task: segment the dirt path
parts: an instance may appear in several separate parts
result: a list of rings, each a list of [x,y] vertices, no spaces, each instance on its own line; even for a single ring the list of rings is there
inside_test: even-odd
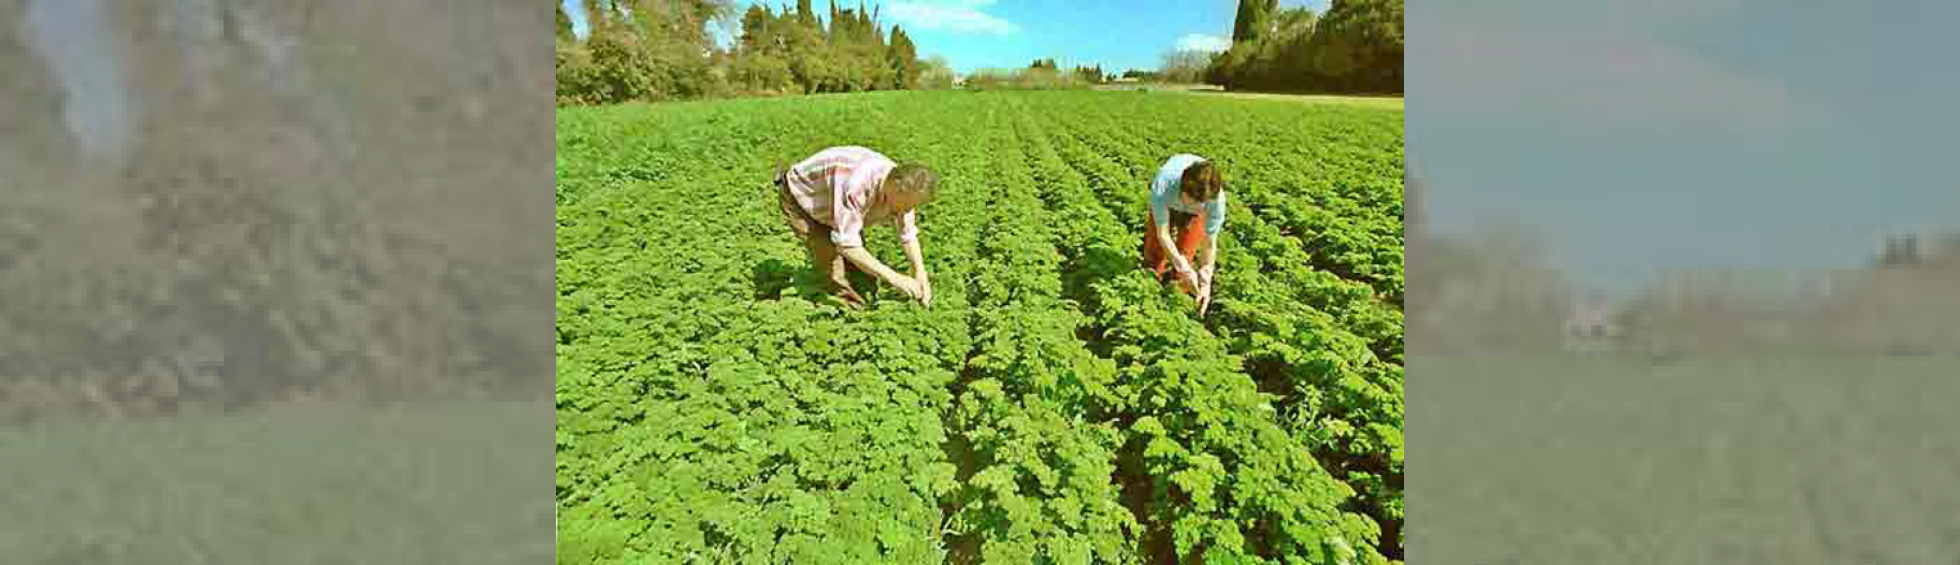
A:
[[[1235,91],[1228,91],[1216,85],[1196,84],[1123,83],[1096,86],[1095,90],[1162,92],[1251,99],[1278,100],[1320,104],[1346,104],[1372,107],[1402,109],[1404,105],[1404,97],[1398,96],[1305,94]]]
[[[1371,107],[1404,109],[1404,101],[1403,97],[1372,96],[1314,95],[1250,92],[1238,92],[1218,90],[1183,90],[1174,92],[1205,96],[1217,96],[1252,99],[1277,100],[1322,104],[1346,104]]]

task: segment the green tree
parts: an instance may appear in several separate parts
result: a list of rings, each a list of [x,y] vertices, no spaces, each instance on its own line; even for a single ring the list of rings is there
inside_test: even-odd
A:
[[[1233,47],[1212,60],[1204,73],[1207,81],[1233,88],[1300,90],[1402,92],[1403,7],[1402,0],[1334,0],[1327,14],[1320,16],[1305,8],[1278,9],[1253,0],[1241,3]]]
[[[1233,42],[1257,41],[1266,29],[1269,17],[1277,9],[1277,0],[1240,0],[1235,19]]]
[[[775,46],[774,18],[768,9],[760,5],[751,5],[744,13],[740,20],[741,32],[738,43],[739,51],[744,55],[765,53]]]
[[[1163,79],[1170,82],[1185,83],[1196,82],[1203,78],[1205,70],[1209,64],[1213,55],[1204,51],[1181,49],[1165,52],[1163,56],[1163,64],[1161,71]]]
[[[836,5],[835,0],[830,0],[828,7],[828,12],[827,25],[824,36],[826,40],[835,43],[838,38],[841,34],[840,12]]]
[[[796,14],[796,21],[805,28],[813,29],[817,29],[817,22],[811,0],[798,0],[798,4]]]
[[[1081,66],[1076,67],[1071,71],[1078,79],[1090,83],[1099,83],[1104,81],[1107,76],[1099,64],[1093,67]]]
[[[581,0],[588,25],[588,33],[592,34],[597,30],[606,29],[610,24],[611,0]]]
[[[903,29],[895,25],[892,30],[888,50],[888,60],[895,73],[895,88],[904,89],[917,88],[920,76],[920,62],[917,56],[916,47]]]
[[[925,89],[951,89],[956,75],[947,60],[942,56],[933,56],[922,62],[917,87]]]
[[[1399,0],[1334,0],[1327,14],[1317,25],[1309,46],[1314,69],[1329,79],[1331,83],[1348,90],[1373,90],[1398,92],[1402,91],[1404,41],[1403,18],[1403,2]]]
[[[794,9],[784,4],[779,13],[766,4],[749,5],[738,13],[732,0],[581,0],[591,14],[592,32],[582,41],[573,38],[558,53],[561,103],[608,103],[626,100],[658,100],[717,96],[729,91],[780,93],[842,92],[919,87],[924,71],[911,35],[895,25],[888,36],[879,19],[880,8],[869,8],[861,1],[856,8],[843,8],[831,0],[828,19],[816,19],[809,0],[800,0]],[[708,25],[728,27],[737,40],[725,50],[714,43]]]
[[[723,22],[731,20],[736,15],[733,0],[604,0],[612,5],[613,19],[630,22],[640,33],[662,39],[679,41],[698,46],[709,45],[710,41],[706,26],[712,22]]]

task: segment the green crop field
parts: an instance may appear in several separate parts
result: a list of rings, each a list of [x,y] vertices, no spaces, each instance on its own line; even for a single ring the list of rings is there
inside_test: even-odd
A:
[[[1190,563],[1386,563],[1402,555],[1402,112],[1396,108],[1165,94],[1078,92],[907,92],[565,109],[558,114],[557,257],[559,563]],[[823,301],[802,247],[785,227],[768,177],[772,166],[833,145],[866,145],[901,161],[920,160],[943,174],[941,199],[920,209],[921,235],[936,294],[929,309],[882,288],[865,311],[845,311]],[[1191,299],[1162,287],[1138,267],[1148,177],[1178,151],[1213,157],[1226,173],[1232,208],[1221,240],[1215,304],[1201,320]],[[869,250],[893,265],[904,259],[888,225],[867,233]]]

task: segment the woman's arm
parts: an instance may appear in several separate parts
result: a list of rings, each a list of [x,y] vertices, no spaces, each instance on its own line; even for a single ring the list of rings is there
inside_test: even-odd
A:
[[[1206,275],[1205,278],[1209,282],[1210,275],[1215,271],[1217,251],[1217,241],[1216,237],[1209,237],[1207,246],[1201,255],[1202,270],[1202,274]]]
[[[1168,225],[1157,225],[1155,229],[1158,242],[1160,247],[1168,256],[1181,281],[1194,291],[1200,287],[1197,275],[1190,263],[1178,249],[1171,237]]]
[[[1198,290],[1198,316],[1205,316],[1205,310],[1211,310],[1211,283],[1216,281],[1212,278],[1217,276],[1217,265],[1219,265],[1219,239],[1215,237],[1206,237],[1212,241],[1206,245],[1203,260],[1205,264],[1202,271],[1198,271],[1198,279],[1204,283]]]
[[[1208,285],[1210,277],[1215,269],[1218,236],[1222,231],[1226,211],[1227,193],[1221,192],[1213,203],[1207,208],[1206,215],[1207,246],[1202,255],[1203,270],[1204,278]]]

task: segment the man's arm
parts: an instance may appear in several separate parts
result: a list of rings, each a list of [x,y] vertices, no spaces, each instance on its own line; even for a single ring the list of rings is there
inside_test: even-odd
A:
[[[919,287],[921,302],[929,305],[931,298],[931,287],[927,270],[923,262],[921,245],[915,235],[914,238],[906,241],[903,246],[906,255],[912,267],[912,275]]]
[[[916,280],[895,271],[880,261],[861,246],[839,247],[839,253],[862,269],[873,274],[880,279],[898,288],[910,296],[917,298],[921,296],[920,286]]]
[[[921,246],[916,238],[903,243],[903,248],[906,255],[912,268],[914,278],[923,278],[926,272],[922,257],[922,253]]]

